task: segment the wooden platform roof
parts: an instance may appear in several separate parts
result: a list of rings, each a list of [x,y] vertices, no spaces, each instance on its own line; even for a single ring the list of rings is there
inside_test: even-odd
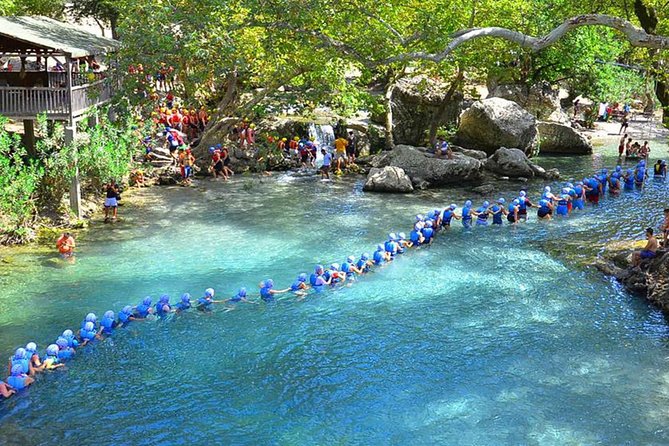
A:
[[[113,39],[98,36],[77,26],[41,16],[6,16],[0,18],[0,52],[8,53],[33,52],[62,54],[75,58],[109,53],[117,50],[120,43]]]

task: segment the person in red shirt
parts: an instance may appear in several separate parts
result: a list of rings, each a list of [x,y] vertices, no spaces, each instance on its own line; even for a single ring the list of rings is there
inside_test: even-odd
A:
[[[174,97],[172,91],[169,91],[166,96],[166,103],[167,107],[171,109],[173,107]]]
[[[181,122],[181,115],[178,111],[177,109],[173,109],[171,115],[169,119],[170,126],[179,130],[179,131],[183,131],[183,128]]]

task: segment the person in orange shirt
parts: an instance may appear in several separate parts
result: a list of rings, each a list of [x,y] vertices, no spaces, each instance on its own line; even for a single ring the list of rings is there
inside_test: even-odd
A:
[[[348,140],[343,137],[339,137],[334,141],[335,145],[335,153],[337,164],[337,170],[340,171],[342,163],[346,166],[347,159],[346,148],[348,144]]]
[[[60,236],[56,242],[56,246],[63,258],[68,258],[74,255],[75,242],[73,236],[69,232],[65,232]]]

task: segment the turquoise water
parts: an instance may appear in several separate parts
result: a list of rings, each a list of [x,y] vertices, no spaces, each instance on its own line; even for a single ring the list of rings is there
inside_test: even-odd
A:
[[[298,302],[292,296],[273,304],[239,305],[231,312],[188,313],[168,321],[138,322],[79,354],[66,370],[39,377],[38,383],[20,396],[0,404],[0,444],[271,444],[275,445],[352,444],[452,444],[461,445],[668,444],[669,403],[668,325],[660,313],[595,271],[578,267],[571,259],[592,256],[607,239],[639,237],[646,225],[659,222],[666,198],[666,186],[650,183],[644,192],[628,193],[568,221],[462,232],[458,225],[428,248],[417,249],[349,286]],[[269,179],[237,178],[230,184],[202,182],[206,188],[155,188],[139,192],[146,204],[121,207],[122,222],[112,225],[99,224],[79,239],[77,264],[63,264],[51,254],[14,254],[12,266],[0,265],[0,349],[4,355],[34,339],[42,349],[65,328],[75,328],[88,311],[102,312],[140,301],[146,295],[171,294],[173,302],[185,290],[199,297],[207,286],[215,287],[218,297],[231,296],[242,284],[251,290],[260,280],[272,277],[279,288],[289,285],[299,272],[310,272],[315,263],[341,262],[347,255],[370,251],[391,230],[407,230],[413,216],[437,204],[460,203],[470,195],[463,190],[431,191],[409,196],[363,194],[360,181],[346,180],[330,183],[279,175]],[[608,153],[576,159],[546,158],[540,161],[576,175],[615,162]],[[509,197],[520,185],[502,183],[500,193]],[[544,184],[532,182],[528,187],[535,196]]]

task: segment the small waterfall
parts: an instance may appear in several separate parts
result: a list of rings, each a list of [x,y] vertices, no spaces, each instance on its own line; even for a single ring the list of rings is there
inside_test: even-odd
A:
[[[315,142],[319,150],[317,154],[317,163],[323,158],[320,152],[321,147],[331,151],[334,151],[334,142],[335,138],[333,126],[326,124],[322,125],[313,123],[310,123],[308,127],[309,138]]]

